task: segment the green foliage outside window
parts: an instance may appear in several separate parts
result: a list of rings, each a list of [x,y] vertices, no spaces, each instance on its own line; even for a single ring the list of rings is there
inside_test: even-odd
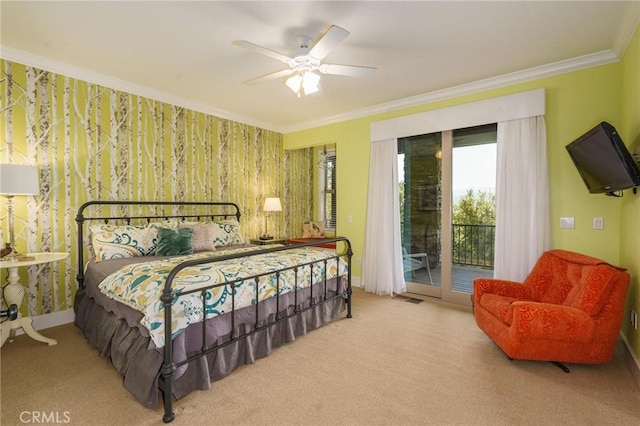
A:
[[[454,224],[495,225],[495,194],[485,191],[480,191],[476,192],[472,189],[468,189],[466,193],[453,207],[453,214],[452,218]]]
[[[495,194],[485,191],[476,191],[469,189],[465,195],[453,206],[453,263],[492,267],[495,236]]]

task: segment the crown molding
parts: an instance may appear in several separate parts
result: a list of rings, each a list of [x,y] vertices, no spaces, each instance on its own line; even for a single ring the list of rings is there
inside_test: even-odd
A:
[[[288,133],[364,117],[393,111],[480,92],[529,81],[616,62],[620,61],[619,57],[609,50],[570,59],[507,74],[449,88],[431,92],[349,112],[344,114],[285,128],[283,133]]]
[[[612,50],[621,60],[635,32],[636,28],[640,22],[640,2],[636,1],[632,1],[628,3],[621,23],[616,34],[613,45]]]
[[[165,92],[117,78],[91,70],[79,67],[17,49],[5,46],[0,44],[0,58],[77,79],[135,95],[147,98],[226,119],[282,133],[281,130],[269,123],[260,122],[247,117],[237,115],[205,105],[197,103],[182,97],[169,94]]]
[[[0,45],[0,57],[10,61],[23,64],[121,91],[193,110],[218,117],[285,134],[298,131],[389,112],[484,91],[533,80],[620,61],[619,57],[611,50],[599,52],[482,80],[373,106],[330,117],[281,128],[270,123],[260,122],[248,117],[240,116],[161,91],[94,71],[75,66],[17,49]],[[626,34],[630,25],[624,24]]]

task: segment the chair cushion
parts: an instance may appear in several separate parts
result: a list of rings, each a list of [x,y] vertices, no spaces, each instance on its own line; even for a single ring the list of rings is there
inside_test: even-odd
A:
[[[582,276],[574,286],[568,295],[563,305],[573,307],[581,310],[592,316],[598,314],[604,305],[611,291],[614,281],[621,272],[605,264],[594,266],[584,266]]]
[[[553,255],[549,252],[545,252],[540,258],[531,272],[524,282],[526,286],[531,288],[531,294],[532,300],[545,303],[560,304],[564,301],[574,285],[573,280],[577,280],[580,276],[579,272],[576,278],[576,268],[571,267],[567,261]]]
[[[599,266],[611,268],[614,273],[625,270],[609,264],[599,259],[577,253],[561,250],[549,250],[542,255],[523,284],[532,289],[532,300],[545,303],[555,304],[575,307],[586,312],[591,311],[595,313],[599,312],[609,292],[605,291],[601,297],[596,297],[595,293],[600,293],[596,290],[598,280],[594,279],[591,283],[592,288],[587,291],[585,284],[586,277],[593,268]],[[587,298],[593,301],[588,303]],[[591,295],[585,295],[585,291]],[[581,296],[576,299],[577,294]],[[588,304],[583,307],[583,303]]]

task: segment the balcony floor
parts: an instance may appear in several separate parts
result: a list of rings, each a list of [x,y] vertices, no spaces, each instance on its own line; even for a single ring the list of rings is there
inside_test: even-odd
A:
[[[474,278],[489,278],[493,277],[493,269],[489,269],[469,266],[454,265],[452,271],[452,290],[469,294],[472,292],[473,282]],[[413,278],[410,273],[405,274],[405,280],[409,282],[428,285],[429,279],[426,267],[415,271]],[[441,272],[440,268],[431,268],[431,276],[433,280],[433,286],[441,286]]]

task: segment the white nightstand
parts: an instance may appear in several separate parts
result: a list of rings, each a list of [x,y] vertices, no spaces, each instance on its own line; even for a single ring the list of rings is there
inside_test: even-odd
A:
[[[3,292],[5,300],[7,306],[15,303],[19,308],[24,299],[25,287],[19,281],[18,269],[22,267],[60,261],[66,259],[70,253],[54,252],[48,252],[46,253],[32,253],[24,255],[35,259],[27,260],[10,260],[0,261],[0,269],[8,269],[8,283]],[[1,324],[1,336],[0,347],[4,344],[11,334],[11,330],[22,328],[27,335],[35,340],[52,345],[58,344],[56,340],[45,337],[38,333],[32,326],[32,319],[29,317],[22,317],[18,312],[18,318],[12,321],[8,320]]]

